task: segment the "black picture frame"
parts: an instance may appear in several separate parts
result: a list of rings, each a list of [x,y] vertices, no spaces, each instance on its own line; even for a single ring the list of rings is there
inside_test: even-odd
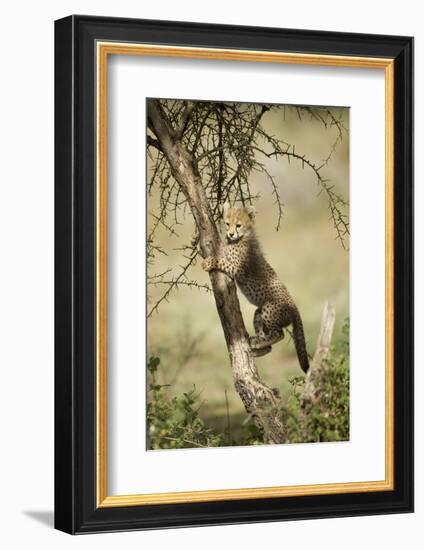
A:
[[[55,528],[72,534],[139,529],[257,522],[407,512],[413,511],[413,39],[409,37],[234,26],[82,16],[73,15],[55,22]],[[96,451],[96,160],[95,45],[98,40],[236,49],[367,57],[389,58],[394,60],[394,317],[394,490],[386,491],[139,506],[97,507]]]

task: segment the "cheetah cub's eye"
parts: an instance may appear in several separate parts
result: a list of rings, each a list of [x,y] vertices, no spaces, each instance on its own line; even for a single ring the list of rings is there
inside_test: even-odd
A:
[[[229,223],[227,222],[226,221],[226,226],[229,227]]]
[[[236,226],[237,228],[241,228],[241,224],[237,224]]]

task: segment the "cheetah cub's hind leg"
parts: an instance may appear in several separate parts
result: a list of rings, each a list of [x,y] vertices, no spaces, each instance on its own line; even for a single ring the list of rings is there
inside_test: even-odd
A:
[[[272,346],[269,346],[261,349],[252,347],[252,353],[254,357],[260,357],[265,355],[271,352],[272,350]]]
[[[250,337],[250,343],[253,353],[254,357],[259,357],[267,354],[272,351],[272,347],[268,346],[261,348],[257,347],[260,341],[265,340],[265,336],[263,328],[263,321],[260,309],[259,307],[255,312],[253,322],[256,336]]]
[[[284,338],[283,330],[275,326],[270,329],[265,325],[261,308],[258,308],[255,312],[253,321],[256,335],[250,338],[250,343],[254,356],[259,357],[271,352],[272,348],[271,344],[273,344]]]

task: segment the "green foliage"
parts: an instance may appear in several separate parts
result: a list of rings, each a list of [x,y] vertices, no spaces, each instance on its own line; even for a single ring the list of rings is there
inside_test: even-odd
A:
[[[325,442],[332,441],[345,441],[349,439],[349,325],[346,321],[339,341],[331,347],[329,354],[322,364],[316,402],[306,413],[301,408],[301,398],[305,383],[305,376],[297,376],[290,379],[291,391],[281,411],[287,430],[287,443]],[[147,409],[149,449],[165,449],[226,446],[259,445],[264,443],[263,433],[256,426],[251,417],[247,417],[236,437],[227,430],[221,434],[216,433],[199,417],[199,395],[194,389],[179,396],[172,396],[170,392],[171,385],[162,385],[157,383],[156,376],[160,361],[159,357],[151,357],[147,363],[149,395]]]
[[[329,353],[322,366],[317,391],[317,399],[311,409],[304,414],[301,413],[301,397],[305,381],[305,377],[294,377],[290,380],[292,387],[292,392],[288,400],[286,409],[288,433],[288,443],[308,442],[344,441],[349,439],[349,325],[347,320],[342,328],[342,337],[336,344],[332,346]]]
[[[167,449],[223,446],[222,438],[207,427],[199,415],[200,404],[198,404],[199,396],[194,388],[188,392],[184,392],[181,396],[173,397],[169,394],[169,385],[157,384],[156,375],[161,360],[157,357],[150,357],[147,365],[148,379],[148,389],[149,395],[147,407],[148,448],[153,449]]]

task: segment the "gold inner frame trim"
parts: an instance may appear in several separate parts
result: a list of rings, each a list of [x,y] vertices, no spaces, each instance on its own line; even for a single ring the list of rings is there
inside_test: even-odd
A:
[[[146,44],[98,41],[96,45],[97,63],[97,236],[97,354],[97,507],[111,507],[215,501],[366,492],[394,490],[394,267],[394,122],[394,60],[389,58],[358,57],[225,49],[167,46]],[[385,134],[386,138],[385,177],[386,192],[385,197],[385,283],[386,287],[385,340],[385,480],[373,481],[234,489],[108,496],[107,490],[107,63],[109,55],[129,55],[276,63],[340,67],[385,69]]]

